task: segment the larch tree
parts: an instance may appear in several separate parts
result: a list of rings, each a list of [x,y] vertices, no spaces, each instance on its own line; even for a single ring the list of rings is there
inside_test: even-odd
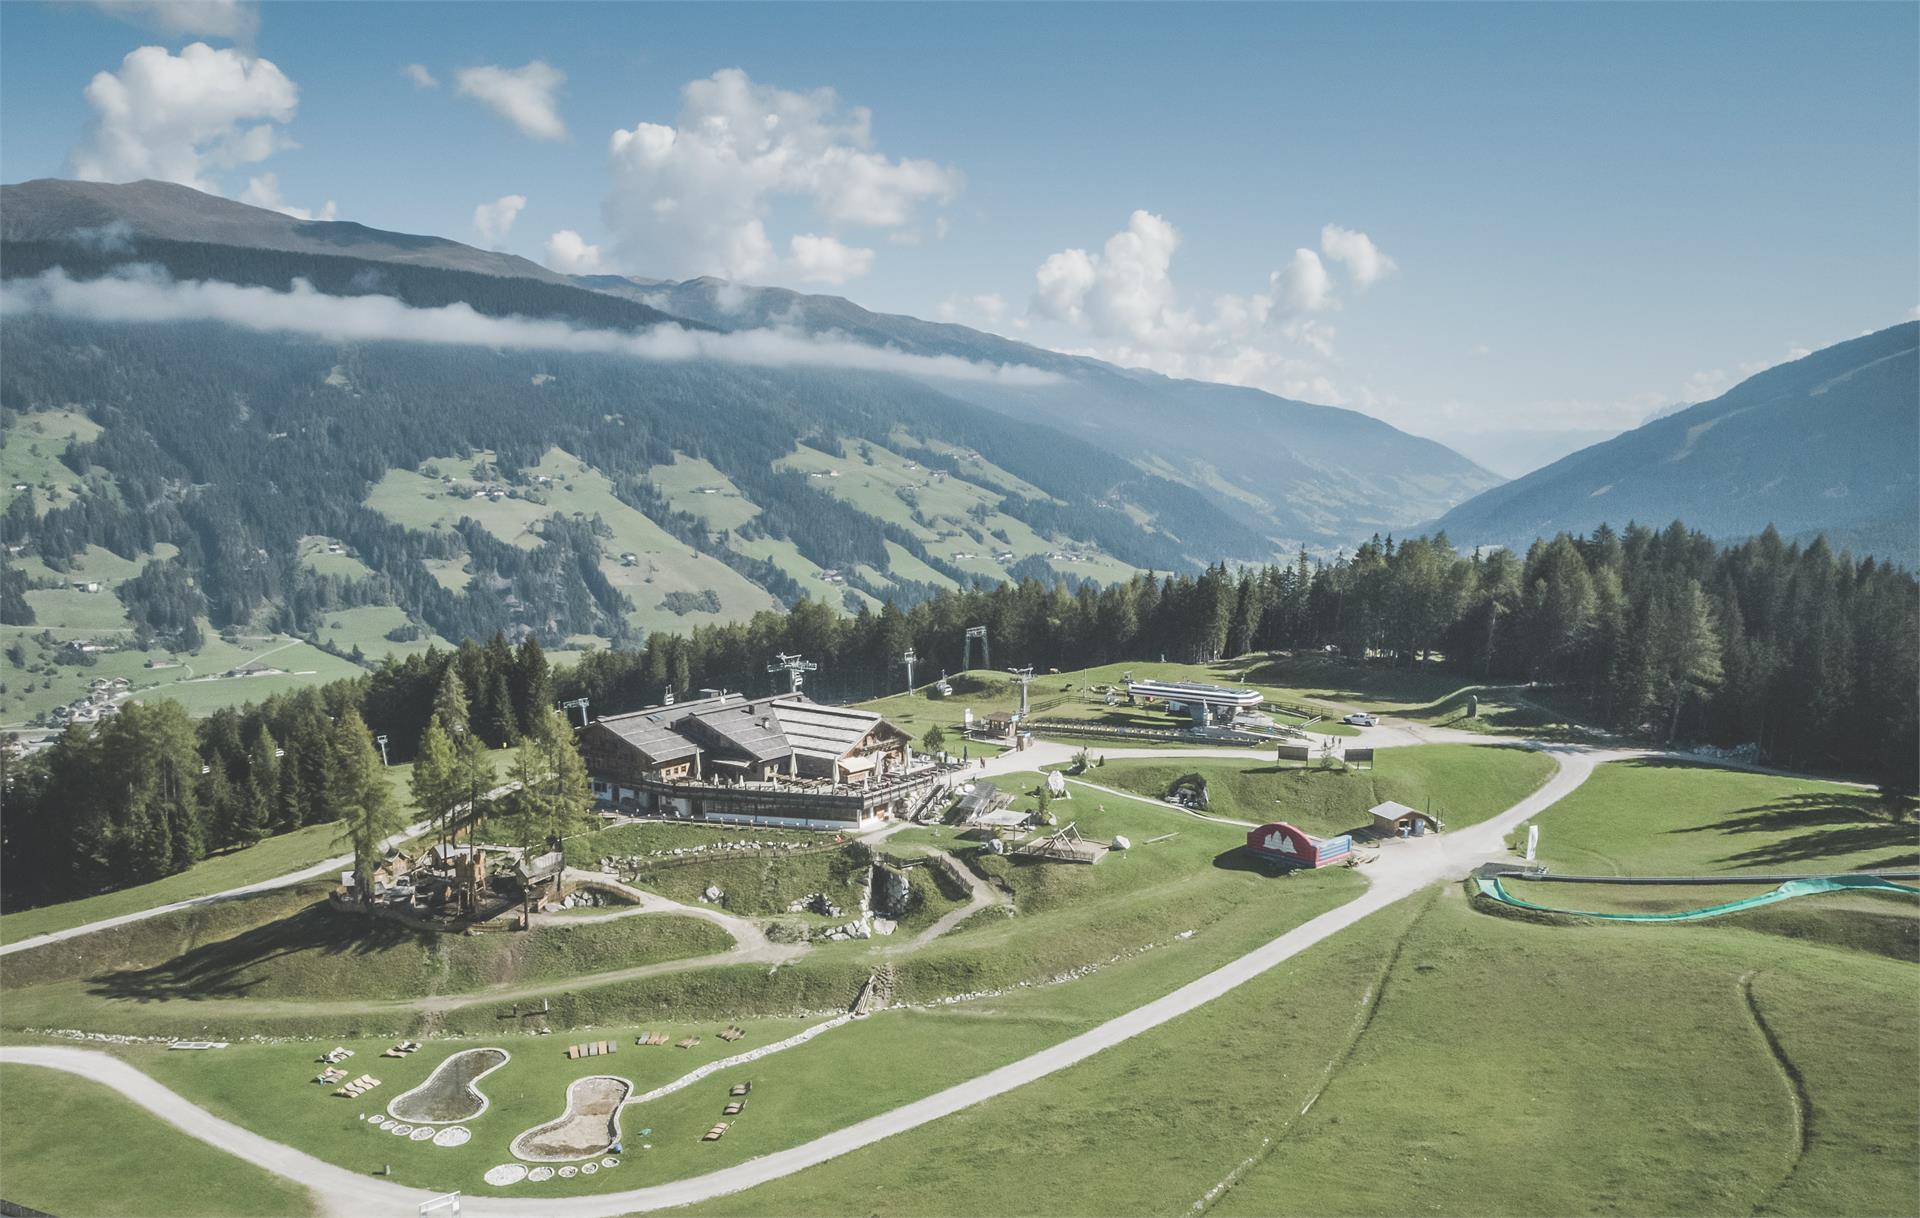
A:
[[[509,799],[510,812],[503,827],[512,844],[523,851],[523,866],[528,866],[539,848],[581,831],[586,825],[592,796],[583,758],[574,742],[572,732],[558,711],[546,708],[517,746],[511,774],[519,786]],[[524,894],[527,908],[531,907],[533,887],[529,883]]]
[[[338,719],[331,733],[331,805],[338,813],[342,828],[338,841],[351,849],[357,894],[368,912],[372,912],[373,874],[384,857],[386,840],[405,828],[405,820],[384,777],[371,735],[358,712],[350,710]]]
[[[426,817],[436,836],[444,842],[455,811],[466,799],[467,777],[461,770],[453,739],[436,712],[429,720],[415,756],[410,782],[410,789],[415,807]]]

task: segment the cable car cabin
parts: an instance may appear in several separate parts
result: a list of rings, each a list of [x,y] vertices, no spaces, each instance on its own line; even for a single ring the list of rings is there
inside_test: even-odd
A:
[[[1318,839],[1285,822],[1272,822],[1250,831],[1247,837],[1247,849],[1260,858],[1296,868],[1318,868],[1341,862],[1352,854],[1352,839],[1349,834],[1326,839]]]

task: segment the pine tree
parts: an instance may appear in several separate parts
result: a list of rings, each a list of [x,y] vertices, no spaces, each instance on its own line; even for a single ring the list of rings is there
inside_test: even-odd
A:
[[[278,746],[266,724],[262,722],[256,730],[254,740],[247,753],[247,777],[242,799],[242,809],[234,828],[236,842],[247,844],[260,840],[268,834],[279,820],[278,811],[280,800],[280,762],[277,756]]]
[[[522,734],[532,734],[538,720],[554,703],[552,676],[548,662],[537,640],[529,633],[514,654],[510,682],[517,729]]]

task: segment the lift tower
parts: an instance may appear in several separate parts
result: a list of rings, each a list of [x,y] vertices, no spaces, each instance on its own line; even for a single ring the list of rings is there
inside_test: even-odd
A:
[[[778,654],[774,662],[768,665],[767,672],[772,673],[784,671],[788,674],[790,685],[790,694],[799,694],[804,681],[803,672],[817,670],[818,664],[804,659],[798,655],[790,655],[784,652]]]
[[[965,634],[965,650],[963,658],[963,670],[969,670],[973,667],[971,661],[973,641],[978,638],[982,652],[982,668],[991,668],[987,628],[985,625],[967,627]]]
[[[1007,670],[1019,684],[1020,692],[1020,704],[1019,713],[1022,719],[1026,718],[1029,712],[1029,687],[1034,671],[1032,666]]]
[[[905,650],[901,658],[906,667],[907,673],[907,693],[911,694],[914,688],[914,667],[918,659],[915,649],[910,646]]]

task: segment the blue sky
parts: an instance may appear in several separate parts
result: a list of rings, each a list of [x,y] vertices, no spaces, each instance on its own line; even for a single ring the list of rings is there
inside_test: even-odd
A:
[[[964,321],[1051,346],[1353,406],[1510,466],[1478,432],[1588,432],[1629,426],[1660,405],[1704,397],[1790,354],[1903,320],[1920,304],[1920,7],[1909,5],[750,6],[274,3],[255,8],[199,4],[0,4],[0,177],[165,175],[378,227],[443,234],[571,268],[671,277],[705,271],[847,295],[868,307]],[[482,236],[474,209],[518,196],[510,227]],[[136,112],[102,115],[116,90]],[[769,114],[788,141],[766,148]]]

